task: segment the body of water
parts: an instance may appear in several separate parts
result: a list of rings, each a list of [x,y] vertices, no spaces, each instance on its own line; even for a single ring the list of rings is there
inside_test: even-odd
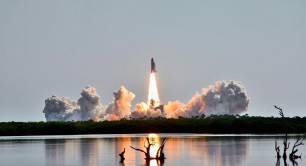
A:
[[[118,165],[133,166],[148,165],[155,166],[159,165],[170,166],[183,166],[206,165],[219,166],[223,165],[236,166],[243,166],[248,165],[252,166],[265,165],[277,165],[276,154],[274,149],[275,139],[282,148],[283,135],[218,135],[196,134],[125,134],[111,135],[86,135],[64,136],[38,136],[0,137],[0,148],[1,152],[0,159],[0,165],[7,166],[33,165],[50,166],[107,166]],[[167,138],[164,150],[166,160],[162,163],[156,160],[152,160],[146,163],[143,153],[133,150],[130,146],[143,149],[147,136],[153,145],[149,154],[155,154],[163,138]],[[302,159],[297,160],[298,165],[305,165],[305,147],[300,147],[298,154],[302,154]],[[125,147],[126,150],[124,163],[119,163],[120,159],[118,154],[122,152]],[[293,144],[296,136],[291,135],[288,140]],[[280,159],[280,165],[285,165],[284,161]],[[293,165],[288,158],[287,165]],[[288,151],[291,152],[291,146]]]

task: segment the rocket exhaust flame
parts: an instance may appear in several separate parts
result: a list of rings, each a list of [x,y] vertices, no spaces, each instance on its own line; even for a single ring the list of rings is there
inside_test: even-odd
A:
[[[153,58],[151,58],[151,68],[149,84],[148,96],[147,103],[150,107],[150,108],[154,108],[160,105],[159,93],[158,92],[156,76],[156,66]]]
[[[154,108],[160,105],[160,101],[157,87],[156,74],[157,73],[153,72],[151,74],[150,72],[149,88],[147,104],[151,107]]]

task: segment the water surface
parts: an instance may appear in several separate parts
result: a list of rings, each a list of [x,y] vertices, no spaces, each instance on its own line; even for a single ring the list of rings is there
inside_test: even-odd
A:
[[[166,159],[163,165],[167,166],[188,165],[188,166],[199,165],[211,165],[222,166],[220,165],[238,166],[251,165],[249,166],[268,165],[276,165],[274,146],[275,139],[281,145],[283,139],[283,135],[218,135],[196,134],[110,134],[106,135],[85,135],[63,136],[33,136],[11,137],[0,137],[0,147],[1,153],[0,157],[1,165],[9,166],[30,165],[55,166],[90,166],[115,165],[136,166],[145,165],[144,155],[130,148],[132,146],[142,149],[147,137],[149,137],[151,142],[154,143],[150,153],[155,154],[162,139],[166,137],[167,141],[164,151]],[[302,160],[297,160],[299,165],[304,165],[306,147],[301,147],[299,152],[302,153]],[[126,159],[123,164],[119,163],[120,159],[118,155],[125,147],[126,149],[125,155]],[[149,163],[151,166],[162,165],[158,161],[153,160]],[[289,140],[293,144],[296,136],[291,136]],[[293,165],[288,159],[287,164]],[[285,165],[281,159],[280,165]]]

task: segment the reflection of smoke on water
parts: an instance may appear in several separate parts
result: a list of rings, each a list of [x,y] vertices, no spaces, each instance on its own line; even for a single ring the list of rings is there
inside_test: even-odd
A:
[[[81,161],[83,166],[97,166],[102,164],[100,160],[99,161],[101,149],[101,144],[102,144],[100,139],[96,139],[96,138],[94,139],[81,139],[80,144],[80,153]]]
[[[248,153],[248,145],[249,143],[247,139],[245,139],[237,137],[223,138],[220,137],[216,138],[212,138],[212,140],[208,139],[206,140],[209,142],[211,141],[210,145],[208,145],[209,156],[212,155],[214,156],[214,160],[215,164],[213,165],[235,165],[237,166],[242,165],[240,166],[246,165],[245,160],[246,162],[246,157]]]
[[[249,148],[249,142],[247,139],[231,137],[221,138],[223,137],[196,137],[192,138],[172,138],[168,139],[165,150],[165,152],[167,159],[166,163],[170,165],[211,165],[222,166],[231,165],[242,166],[247,164],[245,163]],[[175,159],[184,157],[184,160],[175,160]]]
[[[57,139],[48,139],[44,141],[45,145],[45,153],[46,165],[49,166],[65,165],[72,161],[78,162],[77,160],[79,156],[78,151],[79,153],[79,140],[75,140]]]
[[[142,146],[143,142],[140,143],[141,138],[125,137],[118,137],[116,138],[103,138],[81,139],[48,139],[44,141],[45,147],[45,158],[47,166],[61,166],[65,165],[84,166],[116,165],[120,164],[119,163],[119,158],[118,153],[122,152],[123,148],[126,148],[125,158],[129,159],[125,161],[126,165],[135,165],[135,163],[139,163],[143,160],[143,156],[136,156],[136,154],[129,146],[134,142],[139,143],[140,146]]]
[[[64,156],[65,152],[64,153],[64,148],[62,148],[62,147],[65,142],[65,140],[45,140],[45,150],[46,165],[49,166],[53,165],[57,165],[60,163],[57,161],[63,161]],[[54,162],[49,162],[52,161]]]
[[[98,159],[101,157],[99,157],[101,149],[100,143],[101,143],[99,139],[73,139],[69,140],[69,139],[65,140],[51,139],[50,139],[45,140],[45,150],[46,162],[48,166],[66,165],[95,166],[101,165],[101,161]]]
[[[124,164],[127,166],[145,164],[144,154],[136,151],[130,148],[131,145],[138,148],[144,149],[144,144],[146,141],[146,135],[140,136],[126,135],[121,135],[120,137],[81,139],[67,139],[63,140],[59,139],[55,140],[45,140],[45,157],[47,166],[71,165],[80,166],[116,165],[119,165],[120,160],[118,154],[126,147],[125,159]],[[240,137],[220,137],[216,136],[200,137],[170,137],[167,140],[164,151],[166,156],[165,165],[214,165],[218,166],[229,165],[241,166],[246,164],[249,147],[250,142],[248,138]],[[152,146],[153,151],[155,151],[163,136],[157,135],[149,135],[150,141],[156,144],[156,146]],[[155,160],[151,161],[150,166],[159,165]]]

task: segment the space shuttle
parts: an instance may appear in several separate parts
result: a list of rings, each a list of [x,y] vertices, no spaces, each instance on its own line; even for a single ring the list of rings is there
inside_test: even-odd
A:
[[[151,58],[151,73],[152,73],[155,72],[153,73],[158,72],[156,70],[156,66],[153,58]]]

